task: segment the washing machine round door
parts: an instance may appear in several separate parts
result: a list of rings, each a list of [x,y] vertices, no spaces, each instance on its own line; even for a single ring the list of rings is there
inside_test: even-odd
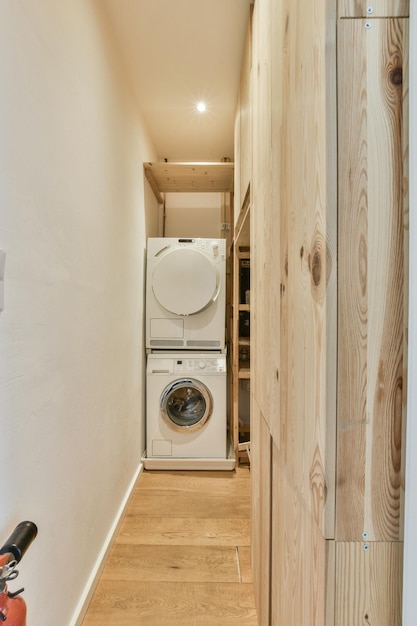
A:
[[[212,414],[213,408],[213,398],[208,388],[201,382],[191,378],[177,380],[169,384],[164,390],[161,396],[160,406],[161,414],[166,424],[172,429],[178,431],[194,431],[202,428]]]
[[[184,316],[196,314],[202,311],[215,301],[219,293],[220,283],[216,267],[204,253],[196,249],[184,248],[178,248],[166,252],[157,263],[152,276],[152,287],[155,298],[164,309],[174,314]]]

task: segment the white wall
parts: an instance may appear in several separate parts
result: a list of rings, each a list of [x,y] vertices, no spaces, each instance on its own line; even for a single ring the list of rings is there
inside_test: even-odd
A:
[[[191,237],[214,238],[225,237],[221,230],[221,211],[222,193],[205,193],[201,192],[197,193],[187,192],[189,193],[165,193],[165,237]]]
[[[6,250],[5,309],[0,315],[0,439],[1,443],[0,540],[6,538],[20,520],[31,519],[39,525],[39,535],[20,565],[21,577],[10,589],[25,585],[30,626],[67,626],[71,620],[97,558],[140,463],[144,442],[143,286],[146,237],[158,235],[145,222],[143,162],[156,159],[140,121],[99,0],[0,0],[0,248]]]
[[[417,389],[416,385],[417,373],[417,269],[414,260],[414,246],[417,239],[417,121],[415,113],[417,105],[417,14],[414,3],[410,3],[410,136],[410,208],[409,231],[410,242],[409,317],[409,351],[408,384],[406,463],[405,520],[404,573],[403,626],[415,626],[417,611],[417,596],[416,592],[417,572],[417,537],[416,533],[417,523]]]

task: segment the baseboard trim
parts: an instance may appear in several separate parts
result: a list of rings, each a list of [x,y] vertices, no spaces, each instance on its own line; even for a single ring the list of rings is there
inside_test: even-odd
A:
[[[109,553],[114,541],[133,493],[134,488],[139,476],[143,469],[143,464],[141,461],[129,485],[118,511],[107,536],[79,601],[69,625],[70,626],[81,626],[95,590],[100,578],[108,557]]]

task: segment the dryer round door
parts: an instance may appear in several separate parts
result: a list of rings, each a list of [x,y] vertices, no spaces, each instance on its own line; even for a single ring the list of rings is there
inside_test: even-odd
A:
[[[184,316],[196,314],[202,311],[215,301],[219,293],[220,283],[216,267],[206,255],[198,250],[187,248],[179,248],[166,252],[159,260],[153,272],[152,279],[152,287],[155,298],[164,309],[174,314]]]
[[[195,431],[203,427],[212,414],[213,408],[213,398],[208,388],[201,382],[191,378],[175,380],[169,384],[164,390],[161,396],[160,405],[161,414],[166,424],[173,430],[187,432]]]

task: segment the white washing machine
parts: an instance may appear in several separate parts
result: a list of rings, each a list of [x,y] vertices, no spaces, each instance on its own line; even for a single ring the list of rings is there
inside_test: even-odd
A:
[[[146,436],[147,448],[144,460],[145,468],[154,469],[174,468],[187,469],[191,467],[187,461],[197,462],[195,467],[200,468],[205,462],[208,470],[212,468],[213,463],[220,462],[214,469],[233,469],[228,459],[226,401],[226,355],[219,353],[183,353],[152,353],[148,355],[147,370],[147,403]]]
[[[146,306],[146,348],[154,350],[223,350],[225,346],[225,292],[226,270],[226,239],[211,239],[149,238],[148,242],[147,257]]]

